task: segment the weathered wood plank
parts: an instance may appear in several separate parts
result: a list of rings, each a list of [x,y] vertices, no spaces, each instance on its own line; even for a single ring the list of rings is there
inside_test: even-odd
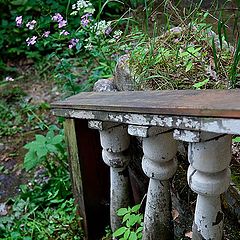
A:
[[[88,128],[88,121],[80,119],[70,119],[66,118],[64,127],[68,151],[69,165],[71,176],[73,192],[79,215],[83,218],[82,225],[85,235],[85,239],[91,240],[100,239],[100,237],[104,235],[104,230],[107,225],[109,225],[109,190],[110,186],[109,181],[109,170],[102,161],[100,139],[98,131],[94,130]]]
[[[150,91],[118,92],[97,92],[81,93],[59,102],[53,103],[52,106],[54,108],[78,110],[94,110],[127,113],[152,114],[183,116],[213,117],[226,118],[240,118],[240,90],[198,90],[200,91],[192,90],[175,90],[173,91]]]
[[[99,132],[97,130],[89,129],[87,120],[79,119],[75,119],[75,128],[78,148],[78,152],[81,174],[83,188],[84,200],[86,215],[88,231],[88,240],[92,240],[99,239],[104,235],[106,226],[109,225],[109,208],[110,198],[109,194],[110,184],[109,170],[107,166],[103,163],[102,158],[102,148],[101,148]]]
[[[76,205],[77,206],[78,214],[83,218],[83,222],[81,222],[81,226],[84,231],[85,237],[85,239],[88,239],[87,223],[85,207],[83,190],[83,186],[82,182],[80,164],[78,154],[78,150],[76,134],[75,128],[74,119],[66,119],[64,125],[65,138],[68,152],[69,169],[70,171],[72,183],[72,187]]]

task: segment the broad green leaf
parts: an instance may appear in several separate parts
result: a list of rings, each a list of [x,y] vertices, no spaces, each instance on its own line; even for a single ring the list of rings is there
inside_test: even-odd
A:
[[[124,239],[128,239],[128,238],[130,234],[130,229],[127,229],[127,231],[125,231],[124,235]]]
[[[52,144],[57,145],[55,144],[60,144],[63,140],[63,136],[61,135],[56,135],[56,137],[55,135],[51,141]]]
[[[128,220],[126,224],[127,227],[131,227],[135,225],[138,221],[139,220],[139,216],[137,215],[131,215]]]
[[[139,204],[135,205],[132,209],[132,212],[138,212],[141,206],[141,204]]]
[[[135,232],[131,232],[129,238],[129,240],[137,240],[138,238],[137,239],[137,234]]]
[[[139,227],[136,231],[136,233],[139,233],[143,231],[143,227]]]
[[[51,139],[55,138],[54,137],[54,131],[53,130],[49,130],[46,136],[46,138],[48,142],[52,140]]]
[[[33,141],[24,145],[24,148],[34,150],[36,150],[37,146],[38,148],[38,143],[35,141]]]
[[[47,155],[48,151],[45,145],[44,146],[40,146],[37,150],[36,152],[37,154],[38,158],[41,158]]]
[[[128,220],[131,214],[130,213],[126,213],[128,214],[125,214],[122,221],[123,223]]]
[[[33,239],[29,236],[25,236],[27,237],[23,237],[22,240],[31,240]]]
[[[117,237],[123,235],[127,229],[126,227],[122,227],[118,229],[113,233],[113,237]]]
[[[46,137],[42,135],[37,135],[39,134],[35,135],[36,139],[37,142],[43,144],[46,142]]]
[[[24,161],[24,168],[28,171],[33,168],[37,166],[36,165],[40,163],[41,161],[41,159],[38,159],[36,154],[35,151],[30,150],[25,156]]]
[[[47,150],[51,153],[57,153],[58,151],[57,147],[51,144],[46,144],[46,146]]]
[[[117,212],[117,213],[118,216],[122,216],[126,214],[127,212],[128,214],[128,212],[127,208],[120,208]]]
[[[138,232],[138,239],[142,239],[143,235],[141,231],[139,234]]]

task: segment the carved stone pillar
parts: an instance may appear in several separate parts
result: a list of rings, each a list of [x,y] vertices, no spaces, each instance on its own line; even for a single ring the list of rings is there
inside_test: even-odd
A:
[[[223,221],[224,217],[221,209],[220,194],[226,191],[230,182],[230,172],[229,165],[231,158],[231,135],[221,136],[202,142],[189,143],[188,155],[190,164],[188,171],[188,182],[191,189],[198,194],[193,225],[193,240],[208,239],[221,240],[223,236]]]
[[[143,127],[129,126],[129,134],[135,135],[143,137],[143,148],[144,156],[142,162],[143,172],[150,178],[147,196],[147,199],[145,211],[144,221],[143,240],[155,240],[159,239],[166,240],[174,239],[173,225],[171,213],[172,208],[169,181],[173,176],[177,168],[176,151],[177,153],[177,144],[172,135],[172,132],[164,128],[158,128],[154,127],[150,128]]]
[[[99,130],[100,134],[100,139],[103,150],[102,149],[102,154],[103,160],[110,168],[110,214],[111,228],[113,232],[121,226],[121,218],[118,217],[116,213],[118,209],[130,206],[130,186],[128,173],[127,166],[130,160],[130,156],[128,152],[128,148],[130,143],[130,137],[128,134],[126,125],[121,125],[113,123],[104,123],[96,121],[89,121],[89,127],[94,128]]]

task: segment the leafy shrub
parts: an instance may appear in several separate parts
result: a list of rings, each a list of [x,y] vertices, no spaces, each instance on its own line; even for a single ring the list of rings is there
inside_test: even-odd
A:
[[[139,213],[139,212],[141,205],[139,204],[132,207],[124,208],[122,208],[117,211],[117,215],[123,217],[122,224],[124,225],[118,229],[113,233],[113,237],[122,240],[133,240],[142,239],[143,221],[143,214]]]

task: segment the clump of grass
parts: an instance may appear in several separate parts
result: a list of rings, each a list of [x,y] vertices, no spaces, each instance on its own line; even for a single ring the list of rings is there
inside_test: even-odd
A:
[[[129,61],[134,80],[136,90],[151,89],[157,89],[161,90],[168,89],[191,89],[210,88],[219,89],[234,88],[240,80],[239,54],[240,48],[239,43],[235,51],[226,41],[225,34],[216,34],[212,29],[212,25],[205,23],[209,13],[204,13],[195,13],[192,21],[182,20],[178,27],[174,27],[170,28],[160,36],[151,38],[146,35],[137,45],[131,53]],[[224,25],[220,24],[219,29],[220,33]]]

